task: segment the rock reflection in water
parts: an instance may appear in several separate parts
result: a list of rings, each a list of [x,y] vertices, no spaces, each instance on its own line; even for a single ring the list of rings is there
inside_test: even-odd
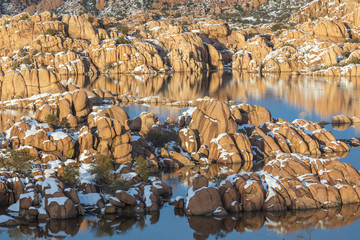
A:
[[[126,234],[126,232],[133,228],[143,230],[147,225],[155,224],[159,221],[160,213],[158,212],[147,214],[148,215],[127,216],[105,215],[101,218],[89,216],[72,219],[43,221],[35,222],[23,222],[23,224],[17,227],[7,229],[7,233],[9,237],[14,239],[29,238],[37,239],[40,238],[51,238],[62,239],[77,235],[80,231],[83,232],[87,231],[92,233],[94,238],[113,236],[117,234]]]
[[[360,216],[360,207],[358,203],[355,205],[347,205],[340,208],[324,209],[301,211],[275,212],[274,213],[264,212],[249,212],[236,215],[229,215],[223,218],[217,218],[200,216],[185,217],[183,211],[175,210],[175,215],[168,216],[170,222],[172,217],[179,217],[186,218],[188,227],[193,231],[193,237],[196,239],[206,239],[209,237],[225,237],[231,233],[237,233],[239,234],[250,231],[257,231],[265,227],[268,231],[272,231],[283,236],[291,234],[301,235],[302,234],[311,234],[312,231],[318,229],[328,229],[344,227],[353,224]],[[164,224],[159,220],[161,212],[152,214],[133,216],[125,216],[105,215],[101,218],[93,217],[89,216],[84,218],[61,220],[53,220],[45,222],[39,222],[25,223],[17,227],[0,230],[0,233],[6,231],[8,236],[13,239],[30,238],[48,238],[61,239],[75,236],[81,232],[88,232],[94,238],[108,237],[127,234],[131,231],[137,231],[142,230],[154,224]],[[182,231],[188,231],[186,228]],[[169,232],[168,235],[174,234]]]
[[[160,178],[168,184],[173,188],[173,193],[177,194],[177,189],[181,187],[178,181],[180,181],[181,185],[188,187],[192,185],[193,176],[198,173],[199,173],[205,176],[209,179],[220,181],[225,178],[225,176],[231,175],[236,173],[247,172],[252,172],[256,171],[261,170],[264,164],[264,161],[257,162],[249,161],[242,164],[230,164],[226,165],[218,164],[206,165],[200,166],[202,165],[197,165],[193,167],[184,167],[177,170],[173,170],[168,172],[162,172]]]
[[[248,231],[259,231],[264,225],[267,230],[275,231],[279,234],[283,235],[287,235],[292,233],[306,230],[308,235],[313,229],[325,229],[338,228],[350,225],[356,221],[360,216],[360,211],[359,204],[354,205],[347,205],[340,208],[299,211],[275,212],[271,213],[267,212],[248,212],[237,215],[230,215],[224,218],[217,218],[201,216],[194,216],[188,217],[188,222],[191,229],[194,230],[194,239],[206,239],[211,235],[224,237],[229,233],[234,231],[241,233]],[[309,235],[304,238],[307,239]]]
[[[181,101],[186,100],[192,100],[201,97],[208,96],[224,101],[233,100],[237,100],[246,102],[250,99],[280,99],[294,107],[301,108],[311,113],[315,110],[315,113],[324,118],[340,113],[352,116],[360,116],[360,109],[357,107],[360,103],[360,78],[353,77],[348,79],[344,78],[331,77],[324,77],[300,76],[288,74],[262,76],[245,73],[233,72],[232,74],[225,72],[215,72],[211,73],[175,73],[171,75],[165,75],[161,74],[154,77],[149,75],[139,76],[128,74],[123,74],[108,76],[103,75],[95,76],[91,78],[86,76],[76,76],[70,79],[63,77],[63,83],[70,82],[92,89],[99,89],[108,90],[115,93],[137,95],[142,97],[153,96],[161,96]]]

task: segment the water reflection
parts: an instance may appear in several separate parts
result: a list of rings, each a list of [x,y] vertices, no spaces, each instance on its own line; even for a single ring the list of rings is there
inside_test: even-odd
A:
[[[151,96],[162,96],[177,100],[191,100],[208,95],[209,96],[224,101],[231,100],[248,101],[252,99],[268,99],[272,98],[279,99],[286,102],[294,108],[301,108],[310,113],[314,112],[318,115],[324,118],[340,113],[352,116],[360,116],[360,78],[318,77],[286,74],[276,75],[267,75],[263,77],[246,73],[232,72],[234,73],[220,72],[214,72],[212,73],[175,73],[171,75],[158,75],[154,77],[125,74],[108,76],[103,75],[91,77],[81,76],[74,77],[69,80],[63,76],[63,82],[71,82],[80,86],[107,90],[115,93],[137,95],[142,97]]]
[[[342,208],[324,209],[301,211],[273,212],[274,213],[264,212],[249,212],[238,215],[230,215],[222,219],[197,216],[188,217],[188,222],[191,229],[195,231],[194,237],[197,239],[206,239],[211,235],[215,235],[220,232],[225,234],[235,231],[239,233],[243,233],[249,231],[259,231],[264,225],[268,231],[269,230],[277,232],[277,234],[288,235],[294,232],[304,231],[311,234],[311,231],[315,229],[327,229],[344,227],[353,224],[360,216],[360,209],[358,204],[354,205],[343,206]]]
[[[194,239],[221,238],[226,238],[230,234],[242,234],[248,232],[255,232],[264,229],[267,231],[273,232],[284,237],[295,233],[298,236],[304,235],[305,239],[310,238],[313,230],[320,229],[326,229],[341,228],[353,224],[360,216],[360,208],[359,204],[344,206],[340,208],[299,211],[276,212],[272,213],[266,212],[250,212],[233,215],[229,215],[223,218],[217,218],[201,216],[194,216],[188,217],[184,216],[182,212],[177,211],[165,220],[169,223],[175,218],[184,220],[185,226],[176,226],[182,228],[181,231],[188,232],[193,232]],[[34,238],[54,238],[59,239],[75,237],[79,234],[85,234],[89,237],[94,238],[113,237],[126,234],[130,236],[139,232],[155,224],[162,230],[164,235],[169,235],[174,234],[166,229],[166,225],[164,221],[159,221],[160,217],[160,213],[152,213],[154,214],[131,216],[125,216],[105,215],[101,218],[91,217],[63,220],[55,220],[40,222],[25,222],[20,226],[12,228],[0,230],[0,236],[6,236],[13,239]]]
[[[205,176],[209,179],[220,181],[226,176],[238,173],[245,172],[253,172],[258,171],[262,169],[265,161],[254,162],[245,162],[242,164],[230,164],[226,165],[216,164],[201,166],[197,165],[193,167],[184,167],[177,170],[172,170],[165,172],[161,172],[160,178],[172,187],[174,197],[178,194],[186,195],[182,192],[178,192],[178,189],[186,188],[185,189],[192,185],[192,179],[195,174],[199,173]]]

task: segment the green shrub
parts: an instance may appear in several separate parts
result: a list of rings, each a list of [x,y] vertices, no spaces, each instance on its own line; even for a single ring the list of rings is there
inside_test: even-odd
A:
[[[342,56],[346,58],[348,58],[350,56],[351,52],[350,51],[346,51],[342,53]]]
[[[53,29],[49,28],[45,31],[45,35],[49,35],[54,36],[56,33],[57,32]]]
[[[20,62],[19,61],[15,61],[14,63],[13,61],[12,69],[15,70],[20,67]]]
[[[286,29],[286,26],[284,24],[280,23],[277,23],[273,25],[272,24],[271,31],[275,32],[282,29]]]
[[[23,48],[20,48],[19,51],[18,55],[21,57],[25,57],[27,55],[27,51]]]
[[[150,167],[148,163],[144,157],[140,156],[134,159],[135,163],[135,164],[133,168],[138,175],[140,176],[143,181],[146,181],[150,175]]]
[[[60,121],[60,120],[57,116],[53,114],[49,114],[46,118],[46,122],[51,125],[55,127],[56,128],[65,128],[66,126],[66,124],[64,122]]]
[[[29,57],[25,57],[27,58],[22,59],[22,63],[28,65],[32,64],[32,62],[30,58]]]
[[[10,149],[5,155],[0,157],[0,168],[2,168],[8,171],[13,171],[27,175],[31,175],[32,164],[31,160],[34,158],[25,150],[16,150]]]
[[[94,17],[90,16],[89,15],[88,20],[91,24],[92,23],[95,21]]]
[[[62,173],[60,174],[59,179],[64,183],[66,187],[75,188],[79,186],[79,168],[77,167],[69,166],[65,166]]]
[[[127,191],[130,187],[129,183],[127,181],[119,179],[115,180],[110,186],[109,191],[110,192],[112,193],[118,191],[116,190],[120,190]]]
[[[113,173],[114,169],[114,159],[109,156],[97,155],[94,161],[94,163],[90,170],[90,173],[95,176],[95,180],[98,187],[102,190],[106,192],[110,185],[111,185],[115,182],[116,178],[115,174]]]
[[[179,135],[171,131],[164,131],[160,130],[160,131],[152,128],[146,136],[146,140],[151,142],[153,143],[155,147],[164,147],[166,143],[173,141],[174,141],[178,143],[180,142]]]
[[[109,23],[108,24],[104,24],[103,27],[104,29],[108,30],[113,27],[113,25]]]
[[[129,31],[129,30],[128,26],[122,24],[118,24],[117,23],[116,28],[120,33],[127,35]]]
[[[123,37],[119,37],[117,40],[117,43],[120,44],[128,44],[127,40]]]

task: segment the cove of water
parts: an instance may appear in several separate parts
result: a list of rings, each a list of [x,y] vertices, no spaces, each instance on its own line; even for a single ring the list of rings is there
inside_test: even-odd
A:
[[[0,239],[56,238],[93,239],[97,238],[154,239],[222,239],[338,239],[342,238],[357,239],[360,233],[360,205],[351,205],[338,208],[322,210],[292,211],[277,213],[267,213],[261,212],[230,215],[224,218],[200,217],[187,217],[166,203],[159,212],[148,215],[124,216],[87,216],[81,218],[62,221],[58,220],[28,223],[14,228],[0,228]],[[89,77],[63,78],[64,83],[73,83],[86,88],[108,90],[114,93],[135,95],[143,97],[152,96],[160,96],[178,100],[193,100],[208,96],[224,101],[234,100],[238,103],[246,103],[260,105],[269,109],[273,118],[281,118],[291,121],[301,118],[313,121],[331,121],[332,115],[343,114],[351,116],[360,116],[360,78],[347,79],[341,78],[319,78],[291,75],[263,76],[235,73],[208,73],[206,74],[175,74],[170,76],[160,75],[155,77],[127,75]],[[195,167],[194,169],[181,169],[175,172],[160,173],[159,177],[173,188],[173,197],[186,195],[191,176],[198,171],[211,176],[225,170],[234,172],[255,171],[262,166],[260,165]],[[169,107],[160,105],[128,104],[122,106],[133,119],[143,111],[153,112],[163,121],[168,117],[175,118],[188,108]],[[337,139],[348,139],[360,136],[360,126],[351,126],[341,129],[328,123],[325,127],[331,131]],[[350,152],[339,159],[352,164],[356,169],[360,170],[360,148],[351,148]],[[31,113],[14,111],[2,111],[0,115],[2,123],[11,118],[18,122],[21,116]]]

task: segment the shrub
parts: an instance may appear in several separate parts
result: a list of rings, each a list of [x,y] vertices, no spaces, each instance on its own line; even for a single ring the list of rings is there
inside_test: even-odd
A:
[[[115,191],[120,190],[127,191],[130,187],[130,186],[127,181],[121,179],[117,179],[116,181],[111,184],[109,190],[107,191],[112,192],[117,192]]]
[[[181,16],[181,15],[178,11],[174,16],[174,18],[180,18]]]
[[[8,171],[13,171],[27,175],[30,175],[32,166],[32,156],[25,150],[16,150],[10,149],[5,155],[0,157],[0,168],[3,168]]]
[[[20,62],[18,61],[17,61],[13,62],[13,64],[12,69],[15,70],[20,67]]]
[[[280,23],[277,23],[273,25],[272,24],[271,31],[275,32],[282,29],[286,29],[286,26],[284,24]]]
[[[134,167],[133,167],[136,173],[140,176],[143,181],[146,181],[150,175],[150,167],[148,163],[144,157],[140,156],[136,158],[135,159],[135,163]]]
[[[120,44],[128,44],[127,40],[123,37],[119,37],[117,40],[117,43]]]
[[[219,174],[213,177],[212,179],[213,183],[214,181],[216,185],[219,186],[221,182],[227,178],[227,175],[223,173],[219,173]]]
[[[53,29],[49,28],[45,31],[45,35],[49,35],[54,36],[56,33],[57,32]]]
[[[21,57],[25,57],[27,55],[27,51],[23,48],[20,48],[19,51],[18,55]]]
[[[117,24],[119,25],[116,25],[116,29],[121,33],[127,35],[129,31],[129,28],[125,25],[121,24]]]
[[[59,179],[64,183],[66,187],[74,188],[79,186],[79,168],[77,167],[69,166],[65,166],[62,173],[60,174]]]
[[[94,163],[91,169],[90,168],[90,173],[95,176],[95,180],[98,187],[104,191],[107,192],[109,188],[109,186],[113,184],[115,182],[116,178],[114,172],[113,174],[114,168],[114,159],[109,156],[97,155],[94,161]]]
[[[32,62],[30,58],[28,57],[27,57],[23,59],[22,62],[24,64],[28,65],[32,64]]]
[[[93,23],[95,19],[93,18],[95,17],[89,16],[88,19],[89,22],[92,23]]]
[[[346,51],[342,53],[342,56],[346,58],[348,58],[350,56],[351,52],[350,51]]]
[[[151,142],[153,143],[155,147],[164,147],[166,143],[173,141],[180,143],[180,140],[178,134],[175,133],[170,131],[164,131],[160,130],[160,131],[152,128],[146,136],[146,140]]]
[[[65,123],[60,121],[60,120],[57,116],[53,114],[49,114],[46,118],[46,122],[51,125],[55,127],[56,128],[65,128],[66,126],[66,124]]]
[[[108,30],[113,27],[113,25],[109,23],[108,24],[104,24],[103,27],[104,29]]]

